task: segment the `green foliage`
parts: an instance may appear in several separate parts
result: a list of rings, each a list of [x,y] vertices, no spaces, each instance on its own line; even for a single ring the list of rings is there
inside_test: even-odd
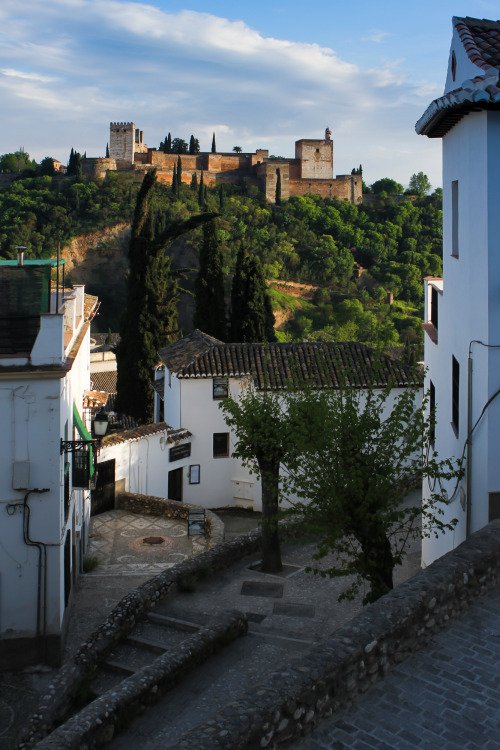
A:
[[[129,251],[130,272],[127,281],[127,301],[121,327],[121,340],[116,352],[118,372],[117,379],[117,410],[135,417],[141,424],[152,420],[154,395],[151,383],[153,369],[157,362],[157,351],[174,339],[177,333],[177,301],[178,295],[177,280],[170,268],[170,259],[165,253],[166,246],[177,237],[212,219],[214,214],[202,214],[183,220],[160,222],[166,227],[159,230],[155,214],[156,170],[146,172],[137,200],[132,227]]]
[[[413,174],[410,179],[409,183],[409,187],[408,191],[412,194],[416,194],[422,196],[430,192],[432,186],[428,177],[422,171],[417,174]]]
[[[437,535],[454,527],[456,521],[449,524],[442,521],[443,507],[448,497],[437,480],[451,480],[462,476],[461,468],[451,460],[441,460],[428,448],[430,426],[426,404],[417,402],[418,392],[409,388],[395,397],[390,387],[380,390],[353,388],[346,384],[337,390],[320,391],[304,390],[288,399],[290,418],[294,426],[295,453],[288,457],[284,490],[289,498],[292,493],[299,498],[293,508],[300,513],[305,530],[317,537],[316,561],[332,554],[330,567],[313,566],[314,572],[331,576],[354,576],[354,580],[340,598],[352,597],[365,582],[371,587],[363,603],[374,601],[393,587],[393,567],[401,564],[406,553],[409,540],[423,536]],[[436,488],[425,507],[409,506],[404,499],[427,478]]]
[[[399,194],[403,193],[403,186],[392,179],[386,177],[378,180],[371,185],[371,192],[376,194],[384,192],[388,194]]]
[[[234,146],[232,150],[233,150],[234,153],[240,153],[242,152],[242,148],[239,146]]]
[[[7,173],[21,173],[25,174],[30,172],[34,173],[36,169],[36,161],[30,159],[30,155],[21,147],[19,150],[13,153],[7,153],[0,156],[0,172]]]
[[[188,153],[188,147],[187,142],[180,138],[174,138],[171,144],[171,153],[178,154],[184,154]]]
[[[224,289],[224,282],[222,268],[222,257],[218,243],[215,220],[203,225],[203,241],[200,252],[200,266],[195,285],[196,305],[193,323],[195,328],[199,328],[208,334],[224,341],[227,339],[227,326],[225,310]]]
[[[191,134],[189,145],[189,154],[196,154],[200,153],[200,149],[199,140],[197,139],[192,135]]]
[[[248,255],[244,248],[240,248],[232,286],[231,299],[231,306],[232,342],[252,342],[275,341],[274,324],[274,316],[261,264],[258,257]]]
[[[95,569],[99,565],[99,561],[98,557],[92,556],[84,556],[83,559],[83,565],[82,565],[84,573],[88,573]]]

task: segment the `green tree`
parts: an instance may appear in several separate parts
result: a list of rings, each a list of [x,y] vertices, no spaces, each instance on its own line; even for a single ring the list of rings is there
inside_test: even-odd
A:
[[[81,181],[82,177],[81,164],[81,154],[72,148],[70,154],[67,167],[67,176],[74,176],[77,182]]]
[[[262,571],[270,573],[276,573],[282,571],[282,565],[278,525],[279,505],[280,465],[286,458],[293,438],[286,409],[282,396],[269,390],[257,393],[253,387],[249,387],[240,396],[238,401],[230,397],[221,401],[219,407],[223,410],[226,423],[234,432],[236,441],[232,455],[238,458],[260,476],[262,489]]]
[[[219,206],[221,213],[223,209],[225,201],[224,187],[222,183],[219,186]]]
[[[178,154],[184,154],[188,153],[188,145],[183,139],[179,138],[174,138],[171,145],[171,153]]]
[[[205,204],[205,200],[204,179],[203,170],[201,170],[200,177],[200,179],[198,191],[198,203],[199,207],[203,209],[203,208]]]
[[[196,154],[200,153],[200,147],[198,139],[194,138],[193,134],[192,136],[191,134],[189,145],[189,154]]]
[[[239,146],[234,146],[232,150],[233,150],[234,153],[240,153],[242,152],[242,148]]]
[[[163,143],[163,149],[164,153],[172,153],[172,140],[171,133],[169,132]]]
[[[238,254],[231,294],[231,322],[232,340],[236,342],[246,342],[251,343],[277,340],[273,325],[275,320],[261,263],[258,257],[248,255],[242,247]]]
[[[121,339],[117,349],[117,409],[136,418],[141,424],[152,420],[153,412],[154,392],[151,384],[153,369],[157,361],[157,351],[177,335],[177,280],[170,268],[170,259],[165,252],[166,246],[177,237],[214,218],[214,214],[200,214],[183,221],[170,221],[161,233],[155,231],[154,199],[156,184],[156,169],[146,173],[138,195],[132,226],[129,250],[129,273],[127,281],[127,299],[121,326]]]
[[[224,282],[222,267],[222,256],[217,237],[215,222],[212,221],[203,225],[203,241],[200,252],[200,266],[195,284],[195,301],[194,326],[215,337],[224,341],[227,339],[227,326],[225,309]]]
[[[409,184],[408,192],[412,194],[416,194],[420,196],[427,195],[425,194],[429,193],[432,187],[429,178],[422,171],[417,174],[413,174],[410,179]]]
[[[109,145],[110,144],[106,143],[106,149],[105,154],[106,158],[109,158]]]
[[[193,192],[197,193],[198,189],[198,185],[197,174],[196,172],[193,172],[191,179],[191,182],[190,187]]]
[[[177,162],[177,167],[176,190],[176,195],[179,199],[180,193],[182,181],[182,164],[181,157],[179,154]]]
[[[371,191],[375,194],[385,192],[389,195],[394,194],[399,194],[403,193],[403,186],[394,180],[390,178],[385,177],[378,180],[371,185]]]
[[[354,576],[354,581],[341,596],[351,598],[365,582],[370,588],[363,603],[374,601],[393,588],[393,568],[401,563],[407,551],[408,540],[423,536],[436,535],[455,526],[441,520],[441,507],[448,499],[438,480],[459,479],[462,474],[461,468],[449,460],[440,461],[428,448],[431,423],[426,414],[426,403],[417,402],[418,391],[409,388],[394,397],[391,387],[380,390],[350,386],[347,381],[335,390],[314,391],[305,389],[288,398],[288,408],[294,428],[295,453],[287,458],[285,490],[288,496],[293,492],[299,499],[293,509],[302,515],[305,529],[318,540],[314,560],[320,560],[334,552],[334,558],[328,569],[313,567],[313,571],[330,576]],[[435,490],[426,506],[408,506],[404,501],[410,492],[428,479]]]
[[[53,176],[55,173],[54,160],[50,157],[44,157],[40,163],[38,167],[38,173],[41,175]]]
[[[212,140],[211,151],[212,153],[216,153],[216,146],[215,133],[214,131]]]
[[[281,197],[281,173],[280,168],[277,168],[276,172],[277,176],[276,180],[275,201],[276,205],[281,205],[282,198]]]

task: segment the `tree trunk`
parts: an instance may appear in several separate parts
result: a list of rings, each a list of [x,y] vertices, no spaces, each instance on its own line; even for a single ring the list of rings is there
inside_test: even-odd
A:
[[[364,557],[364,575],[370,584],[370,590],[365,599],[365,603],[370,603],[375,601],[379,598],[393,589],[393,575],[394,561],[392,553],[390,541],[382,530],[372,529],[373,535],[360,539]]]
[[[281,572],[283,568],[282,564],[278,528],[279,493],[279,463],[262,460],[258,461],[261,475],[262,491],[262,512],[263,516],[262,527],[262,571],[270,573]]]

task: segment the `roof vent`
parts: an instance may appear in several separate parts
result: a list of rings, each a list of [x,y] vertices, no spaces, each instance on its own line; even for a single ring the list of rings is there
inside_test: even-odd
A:
[[[27,248],[24,246],[16,246],[17,254],[17,258],[18,266],[23,266],[24,264],[24,252]]]

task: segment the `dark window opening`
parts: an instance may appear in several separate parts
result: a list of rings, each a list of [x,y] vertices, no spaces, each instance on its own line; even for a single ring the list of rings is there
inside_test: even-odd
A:
[[[432,381],[430,381],[429,406],[429,440],[431,447],[434,447],[435,441],[436,408],[436,402],[435,387]]]
[[[213,433],[213,458],[224,457],[229,457],[229,433]]]
[[[456,180],[451,182],[452,218],[452,246],[451,255],[457,259],[459,256],[459,193],[458,180]]]
[[[437,330],[438,328],[438,292],[435,287],[431,287],[431,322]]]
[[[459,396],[460,374],[460,367],[455,357],[452,357],[452,424],[458,436],[459,426]]]
[[[452,80],[455,81],[456,75],[456,66],[457,66],[455,53],[453,50],[452,54],[451,63],[451,68]]]

